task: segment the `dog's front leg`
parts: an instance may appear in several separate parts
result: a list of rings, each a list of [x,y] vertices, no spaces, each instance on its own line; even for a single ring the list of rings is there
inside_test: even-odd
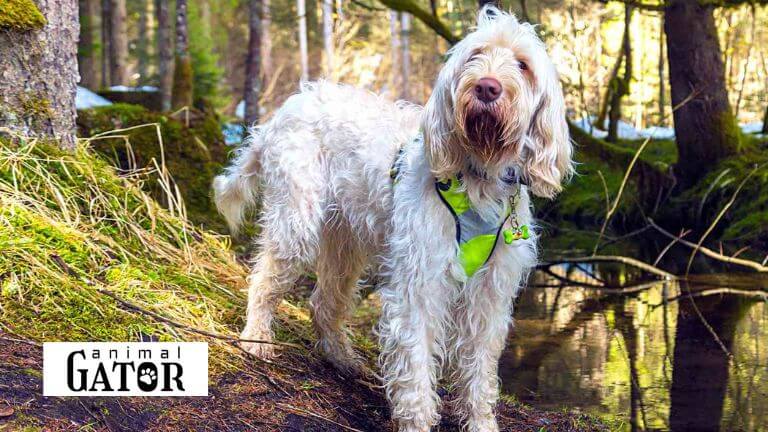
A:
[[[456,325],[451,354],[452,369],[458,390],[457,411],[466,423],[466,430],[472,432],[494,432],[499,431],[494,412],[499,394],[499,384],[497,374],[498,360],[504,347],[509,325],[511,320],[512,294],[507,291],[509,287],[486,281],[473,281],[465,288],[454,314]]]
[[[381,347],[381,369],[387,396],[390,402],[393,417],[400,432],[426,432],[440,420],[438,412],[440,399],[435,390],[439,364],[443,349],[438,345],[442,339],[443,315],[440,311],[445,310],[447,294],[439,295],[425,286],[415,287],[403,282],[385,288],[382,292],[383,314],[379,324],[379,332]]]

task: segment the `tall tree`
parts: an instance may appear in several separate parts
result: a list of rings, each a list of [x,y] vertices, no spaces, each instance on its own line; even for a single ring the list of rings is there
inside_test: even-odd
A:
[[[109,17],[110,5],[110,0],[101,0],[101,41],[102,45],[101,50],[101,87],[106,88],[110,86],[110,79],[109,75],[110,71],[109,65],[110,59],[110,21]]]
[[[665,39],[664,35],[663,18],[660,26],[659,39],[659,49],[658,72],[659,81],[658,116],[658,124],[662,127],[666,122],[666,94],[665,89],[666,85],[665,74],[666,65],[665,54]]]
[[[139,85],[144,85],[148,84],[149,72],[149,66],[151,62],[150,51],[151,32],[153,27],[150,21],[152,16],[149,9],[151,2],[150,0],[137,0],[138,8],[138,28],[136,46],[136,54],[138,66]]]
[[[768,134],[768,105],[765,110],[763,121],[762,131],[762,134]]]
[[[306,5],[305,0],[297,0],[298,29],[298,33],[300,53],[300,61],[301,73],[300,78],[302,82],[308,81],[309,77],[308,52],[307,39]]]
[[[98,46],[96,39],[95,25],[98,20],[98,0],[79,0],[80,34],[78,45],[78,63],[81,85],[90,89],[95,89],[99,87],[99,76],[97,58]]]
[[[392,96],[396,98],[399,97],[399,93],[402,70],[400,64],[401,49],[400,32],[400,20],[399,13],[394,10],[390,11],[390,15],[391,57],[391,79]]]
[[[171,20],[169,0],[156,0],[157,30],[158,73],[162,108],[165,112],[171,109],[171,105],[173,78],[173,42],[172,37],[173,25]]]
[[[188,43],[189,38],[188,29],[188,22],[187,18],[188,8],[187,0],[176,0],[176,34],[175,57],[175,68],[173,77],[172,100],[172,109],[178,109],[185,107],[191,107],[193,103],[193,74],[191,60]]]
[[[244,98],[245,104],[245,120],[246,124],[250,125],[258,123],[259,119],[259,100],[261,93],[261,54],[260,56],[262,28],[261,27],[261,18],[262,6],[260,0],[249,0],[249,40],[246,67]]]
[[[410,14],[406,13],[401,13],[401,43],[402,49],[401,64],[402,68],[401,85],[401,99],[406,100],[410,99],[410,93],[409,78],[411,73],[410,68]]]
[[[725,84],[724,65],[713,14],[715,3],[696,0],[670,0],[665,3],[665,25],[672,103],[676,108],[673,114],[678,152],[678,162],[675,169],[683,188],[693,185],[721,160],[738,152],[740,145],[740,131],[731,109]]]
[[[334,54],[333,31],[333,0],[323,0],[322,14],[323,22],[324,61],[324,73],[327,78],[332,78],[334,67]]]
[[[622,50],[623,56],[624,72],[622,76],[615,76],[609,86],[611,90],[609,109],[609,120],[607,142],[618,142],[618,124],[621,119],[622,105],[622,99],[629,94],[632,77],[632,70],[633,66],[632,61],[631,38],[631,21],[633,12],[633,8],[628,2],[625,6],[625,26],[624,35],[622,41]]]
[[[0,126],[21,134],[57,139],[62,148],[72,148],[75,144],[75,96],[78,77],[77,54],[77,43],[79,31],[78,4],[77,0],[3,0],[22,13],[6,16],[0,7],[0,100]]]
[[[109,0],[109,13],[108,17],[109,23],[109,78],[110,85],[127,85],[130,74],[128,67],[128,51],[127,18],[126,5],[125,0]]]
[[[271,0],[262,0],[262,8],[261,27],[262,31],[261,38],[261,68],[262,76],[267,80],[272,74],[273,69],[272,60],[272,51],[271,22]]]
[[[609,76],[608,85],[599,108],[598,115],[594,122],[595,126],[601,129],[606,128],[606,119],[609,123],[607,127],[609,132],[607,140],[613,142],[617,141],[618,137],[617,129],[621,114],[621,101],[624,96],[629,93],[629,88],[631,79],[632,65],[631,40],[630,28],[632,13],[632,9],[628,2],[625,6],[624,27],[620,50]],[[622,65],[624,65],[624,71],[623,76],[621,73]]]

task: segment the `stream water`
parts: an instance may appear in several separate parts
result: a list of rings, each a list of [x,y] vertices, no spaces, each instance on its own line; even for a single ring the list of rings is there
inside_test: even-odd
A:
[[[567,407],[618,421],[622,431],[768,431],[768,308],[765,295],[757,291],[768,289],[768,277],[752,275],[712,275],[685,282],[658,283],[629,293],[616,293],[578,285],[556,286],[563,275],[580,283],[631,282],[636,276],[623,267],[584,265],[553,266],[553,276],[538,272],[516,303],[515,325],[499,367],[503,391],[530,405],[551,409]]]

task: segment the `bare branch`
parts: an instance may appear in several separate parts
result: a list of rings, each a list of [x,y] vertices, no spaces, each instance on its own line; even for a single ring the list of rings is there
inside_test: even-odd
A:
[[[409,13],[421,21],[449,43],[452,45],[458,42],[460,38],[454,34],[447,25],[428,10],[421,7],[414,0],[378,0],[385,6],[393,10]]]
[[[674,240],[678,243],[682,244],[693,249],[696,249],[704,255],[727,263],[749,267],[761,272],[768,272],[768,266],[766,266],[754,261],[738,258],[734,256],[730,256],[724,255],[705,247],[683,239],[665,230],[656,224],[653,220],[649,218],[648,223],[662,234]]]

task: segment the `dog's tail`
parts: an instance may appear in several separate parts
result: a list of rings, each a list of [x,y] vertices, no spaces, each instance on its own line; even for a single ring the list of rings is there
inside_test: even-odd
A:
[[[232,163],[223,174],[216,177],[213,182],[214,200],[219,212],[225,219],[233,236],[237,233],[242,224],[246,210],[256,203],[259,183],[259,174],[261,170],[261,159],[263,148],[263,137],[259,128],[252,128],[242,146],[236,153]]]

